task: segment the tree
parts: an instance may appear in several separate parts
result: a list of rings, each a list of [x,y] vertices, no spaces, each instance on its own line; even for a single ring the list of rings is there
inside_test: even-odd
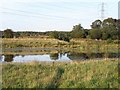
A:
[[[112,39],[113,40],[118,39],[118,20],[111,18],[107,18],[109,19],[105,19],[103,22],[102,27],[103,25],[102,32],[102,39],[106,39],[104,40],[108,39]]]
[[[6,31],[5,29],[3,33],[4,37],[5,38],[13,38],[14,36],[14,32],[10,29],[6,29]]]
[[[82,28],[81,24],[79,24],[74,26],[73,25],[73,30],[71,31],[74,31],[83,30],[83,26]]]
[[[86,38],[86,32],[85,31],[81,25],[82,24],[78,24],[78,25],[73,26],[73,31],[72,29],[71,34],[72,38]]]
[[[118,39],[118,29],[117,31],[116,27],[111,26],[110,28],[109,26],[110,32],[110,37],[113,41],[114,40]]]
[[[102,23],[100,20],[98,20],[94,21],[91,26],[92,28],[92,30],[90,30],[90,35],[91,33],[90,37],[94,39],[97,37],[97,40],[101,35],[101,39],[105,40],[110,39],[115,40],[113,39],[118,39],[118,34],[119,36],[118,31],[119,26],[118,28],[119,23],[117,22],[120,22],[116,19],[110,18],[106,18],[108,19],[104,19]],[[98,29],[100,30],[97,30]],[[100,33],[102,34],[99,34]]]
[[[18,32],[14,32],[14,37],[16,38],[20,37],[20,33]]]
[[[3,36],[3,31],[0,31],[0,38],[4,37]]]
[[[118,36],[119,41],[120,39],[120,19],[118,19],[117,24]]]
[[[102,29],[102,39],[104,40],[108,40],[106,39],[110,38],[110,31],[108,27],[106,27]]]
[[[90,33],[91,40],[92,39],[101,39],[102,33],[100,29],[93,29],[92,30],[91,29],[89,33]]]
[[[102,26],[102,21],[101,20],[97,20],[93,22],[91,26],[92,29],[96,29],[96,28],[100,29]]]
[[[107,18],[109,19],[105,19],[102,24],[103,27],[107,27],[110,26],[117,27],[117,20],[112,18]]]
[[[71,38],[71,37],[69,32],[59,32],[58,36],[60,37],[57,39],[62,40],[69,42]]]
[[[59,37],[58,32],[56,31],[52,31],[54,32],[50,32],[50,36],[53,38],[58,39]]]

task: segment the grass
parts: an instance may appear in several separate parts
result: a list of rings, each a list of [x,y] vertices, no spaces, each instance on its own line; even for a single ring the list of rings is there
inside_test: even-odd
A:
[[[67,42],[51,38],[46,38],[48,39],[44,38],[12,38],[14,39],[7,38],[3,38],[2,40],[2,44],[3,52],[4,54],[8,54],[12,53],[16,54],[20,53],[20,52],[14,52],[16,51],[11,52],[8,50],[6,49],[17,48],[22,48],[20,47],[24,48],[22,47],[27,48],[62,48],[62,50],[70,51],[74,51],[83,53],[90,52],[88,53],[101,52],[99,53],[111,52],[115,53],[118,52],[118,43],[114,43],[118,41],[113,41],[109,42],[104,40],[99,41],[88,39],[71,39],[71,41],[69,42]],[[22,53],[27,53],[24,50],[22,51],[21,52]],[[37,53],[42,53],[40,52],[42,51],[38,52],[37,50]],[[35,52],[31,51],[34,53],[36,52],[35,50]],[[48,51],[45,52],[48,53]]]
[[[2,66],[2,78],[3,88],[118,88],[118,60],[104,60],[98,61],[100,60],[93,61],[95,60],[90,60],[90,61],[72,62],[50,62],[35,62],[37,61],[32,62],[22,63],[3,63]]]
[[[3,41],[2,44],[3,48],[9,48],[24,47],[33,47],[31,48],[40,47],[52,47],[50,46],[55,47],[59,45],[67,45],[67,42],[55,39],[51,38],[45,39],[47,38],[11,38],[13,39],[7,38],[3,38],[2,41]]]
[[[3,88],[118,88],[118,60],[103,60],[99,61],[89,60],[91,61],[73,62],[56,62],[52,63],[48,62],[38,62],[18,63],[3,63],[0,67],[2,67],[2,83]],[[87,39],[73,39],[69,42],[66,42],[50,38],[46,38],[42,37],[44,38],[23,38],[5,39],[7,38],[2,39],[3,53],[6,54],[24,54],[29,53],[50,53],[59,52],[56,50],[52,51],[52,52],[48,50],[46,51],[41,50],[43,51],[38,50],[37,52],[33,50],[29,51],[24,50],[20,52],[14,51],[12,52],[7,50],[7,49],[23,47],[34,48],[59,48],[64,48],[71,51],[79,52],[83,52],[83,51],[88,53],[93,52],[118,52],[118,43],[112,43],[117,41],[106,42],[108,41],[85,40]],[[3,50],[6,49],[6,51]]]

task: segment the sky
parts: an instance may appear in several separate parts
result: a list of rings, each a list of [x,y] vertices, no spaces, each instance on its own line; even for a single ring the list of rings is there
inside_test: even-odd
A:
[[[88,29],[90,29],[90,25],[93,24],[91,23],[98,19],[101,19],[101,12],[102,2],[104,2],[104,18],[112,17],[117,19],[118,17],[118,2],[119,0],[78,0],[1,0],[0,7],[0,30],[4,30],[8,28],[13,30],[14,31],[38,31],[42,32],[47,31],[55,31],[53,30],[60,31],[71,31],[74,25],[81,24],[83,28]]]

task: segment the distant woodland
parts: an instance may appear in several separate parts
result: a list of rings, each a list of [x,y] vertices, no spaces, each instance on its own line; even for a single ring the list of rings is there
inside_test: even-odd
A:
[[[17,38],[32,37],[41,37],[45,36],[49,38],[49,37],[61,40],[68,41],[69,43],[70,39],[75,38],[83,38],[90,39],[105,40],[115,40],[120,39],[119,36],[120,38],[120,30],[119,32],[120,26],[120,19],[107,18],[107,19],[102,20],[104,21],[98,20],[94,20],[96,21],[92,22],[91,27],[91,29],[84,29],[84,26],[83,28],[81,24],[80,24],[73,26],[72,30],[69,32],[61,31],[53,30],[55,31],[39,32],[33,32],[35,31],[27,32],[29,31],[21,32],[13,32],[15,31],[11,29],[7,29],[3,31],[0,31],[0,36],[3,38]]]

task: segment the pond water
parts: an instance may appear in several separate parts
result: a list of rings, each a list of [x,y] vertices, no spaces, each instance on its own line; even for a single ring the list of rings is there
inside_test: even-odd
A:
[[[66,52],[64,53],[55,53],[49,54],[51,53],[47,54],[36,54],[22,55],[18,54],[14,55],[11,54],[3,55],[0,56],[0,62],[21,62],[36,61],[73,61],[78,60],[76,61],[87,60],[92,60],[90,59],[95,60],[93,59],[98,60],[103,60],[105,58],[118,58],[120,55],[120,53],[80,53],[70,52]]]

